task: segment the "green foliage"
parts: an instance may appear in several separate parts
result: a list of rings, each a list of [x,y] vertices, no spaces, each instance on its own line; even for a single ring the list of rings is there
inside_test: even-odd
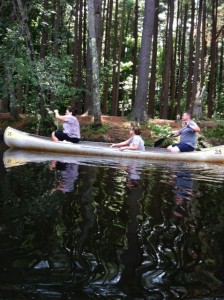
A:
[[[171,127],[168,125],[160,125],[149,123],[149,126],[148,126],[151,132],[152,139],[153,138],[160,138],[168,135],[171,134]]]
[[[86,134],[91,136],[92,135],[101,135],[105,133],[106,133],[106,131],[111,127],[107,124],[103,124],[102,126],[97,126],[99,127],[94,126],[94,124],[90,124],[84,127],[82,127],[82,132],[85,132]]]
[[[149,124],[148,126],[151,133],[151,139],[150,141],[146,141],[145,144],[147,146],[152,146],[156,140],[161,139],[159,138],[165,137],[171,134],[172,133],[170,125],[160,125],[154,124],[149,122]],[[167,138],[163,143],[163,147],[166,147],[172,143],[172,139]]]
[[[219,124],[218,126],[212,127],[208,127],[205,131],[204,129],[203,133],[206,137],[217,138],[223,138],[224,136],[224,122],[223,124]]]

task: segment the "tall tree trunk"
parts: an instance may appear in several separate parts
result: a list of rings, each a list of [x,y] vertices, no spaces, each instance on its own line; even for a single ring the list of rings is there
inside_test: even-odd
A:
[[[117,115],[118,110],[119,98],[119,93],[120,75],[121,56],[122,50],[122,43],[124,27],[124,23],[125,7],[125,0],[123,0],[122,10],[121,23],[120,30],[120,34],[118,46],[117,60],[115,76],[115,82],[113,86],[113,114],[116,115]]]
[[[174,9],[174,4],[173,0],[169,0],[170,15],[169,17],[168,36],[168,40],[166,46],[165,65],[165,73],[163,85],[164,85],[162,97],[161,108],[161,116],[163,119],[167,119],[168,113],[168,107],[169,91],[170,83],[171,65],[171,61],[173,49],[173,42],[172,35],[173,29]]]
[[[203,9],[202,26],[202,39],[201,56],[201,89],[204,85],[205,83],[205,61],[207,49],[206,32],[206,0],[204,0],[203,3]]]
[[[110,53],[111,35],[111,31],[113,4],[113,0],[109,0],[108,3],[108,9],[106,19],[106,28],[105,45],[104,60],[105,78],[103,86],[103,114],[107,114],[108,110],[108,104],[109,84],[109,67]]]
[[[174,46],[174,51],[173,56],[171,60],[171,70],[170,87],[170,118],[173,119],[176,117],[175,114],[175,98],[176,80],[176,67],[177,57],[178,39],[178,33],[180,30],[179,26],[180,12],[180,0],[178,0],[177,6],[178,5],[176,21],[177,25],[176,28],[176,32],[174,42],[175,48]]]
[[[212,5],[212,28],[211,33],[210,60],[210,64],[211,62],[210,68],[208,84],[208,109],[207,118],[211,118],[214,112],[214,102],[215,82],[215,74],[216,54],[216,41],[217,21],[217,10],[218,0],[213,0]]]
[[[44,5],[43,3],[44,11],[43,28],[41,36],[40,49],[40,58],[43,59],[44,59],[46,55],[47,45],[49,33],[49,23],[48,25],[49,20],[47,12],[48,12],[49,4],[48,0],[44,0]]]
[[[133,119],[135,119],[139,122],[140,121],[144,121],[148,119],[147,112],[147,98],[148,84],[149,70],[151,50],[152,38],[154,25],[155,7],[155,0],[146,0],[145,3],[144,19],[143,24],[143,28],[141,46],[139,57],[138,81],[137,85],[136,96],[134,107],[131,113]]]
[[[111,114],[116,116],[117,114],[117,105],[116,100],[117,102],[116,94],[117,94],[116,90],[117,86],[117,62],[118,36],[118,0],[116,0],[115,8],[114,25],[114,37],[113,56],[113,66],[112,85],[112,99]]]
[[[192,101],[192,82],[193,78],[194,62],[194,28],[195,10],[195,0],[192,0],[191,3],[191,24],[189,42],[189,51],[188,66],[188,70],[187,89],[186,110],[190,110],[191,105]]]
[[[55,57],[57,57],[59,54],[60,43],[61,35],[61,4],[61,0],[56,0],[55,7],[56,14],[55,14],[54,37],[54,43],[53,52]]]
[[[155,0],[155,16],[153,34],[153,48],[152,59],[151,74],[149,87],[148,113],[149,117],[154,118],[155,102],[155,96],[156,78],[157,58],[158,38],[158,33],[159,13],[159,0]]]
[[[99,68],[99,64],[97,47],[96,34],[96,30],[95,9],[94,0],[88,0],[88,18],[89,40],[91,57],[92,67],[92,87],[93,103],[93,107],[94,125],[97,126],[102,125],[101,119],[100,100],[100,89]]]
[[[179,40],[180,42],[180,55],[179,74],[177,92],[177,116],[180,116],[181,112],[181,100],[183,92],[184,73],[184,68],[185,62],[184,57],[185,59],[185,53],[186,35],[186,31],[187,25],[186,27],[187,21],[188,8],[188,4],[187,1],[184,5],[184,18],[182,28],[183,28],[182,33]]]
[[[134,28],[133,36],[134,40],[134,45],[132,59],[133,64],[132,65],[132,77],[133,75],[132,84],[132,89],[131,96],[132,106],[133,108],[135,98],[136,90],[137,69],[137,60],[138,42],[138,23],[139,5],[138,0],[136,0],[135,5],[135,11]]]
[[[199,3],[198,20],[196,36],[196,41],[195,60],[193,75],[192,92],[192,108],[191,110],[194,116],[198,117],[196,118],[201,118],[202,116],[202,110],[201,101],[198,101],[198,97],[195,96],[198,94],[197,92],[198,78],[199,70],[200,56],[201,28],[202,10],[203,0],[200,0]],[[198,88],[200,89],[200,83]]]

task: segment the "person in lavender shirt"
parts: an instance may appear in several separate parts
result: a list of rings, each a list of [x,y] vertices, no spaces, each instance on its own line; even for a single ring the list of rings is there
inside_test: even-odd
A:
[[[62,124],[63,130],[57,130],[53,132],[51,136],[52,140],[56,142],[61,141],[67,141],[73,143],[78,143],[80,140],[80,125],[78,120],[75,116],[74,110],[70,107],[67,107],[65,115],[60,115],[58,111],[59,110],[54,110],[55,115],[56,119],[62,121],[63,125]]]

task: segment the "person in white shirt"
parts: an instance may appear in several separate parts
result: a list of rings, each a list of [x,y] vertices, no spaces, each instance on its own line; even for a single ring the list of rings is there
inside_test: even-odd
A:
[[[141,133],[139,127],[136,126],[131,128],[129,134],[130,134],[130,138],[123,142],[113,144],[109,147],[115,148],[116,147],[120,149],[121,150],[137,150],[144,151],[145,149],[144,142],[140,135]]]

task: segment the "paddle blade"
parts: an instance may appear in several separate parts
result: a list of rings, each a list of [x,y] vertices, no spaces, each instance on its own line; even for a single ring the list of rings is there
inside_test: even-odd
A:
[[[166,137],[162,137],[164,138],[160,138],[159,140],[155,141],[154,146],[155,147],[157,147],[161,145],[166,139]]]

